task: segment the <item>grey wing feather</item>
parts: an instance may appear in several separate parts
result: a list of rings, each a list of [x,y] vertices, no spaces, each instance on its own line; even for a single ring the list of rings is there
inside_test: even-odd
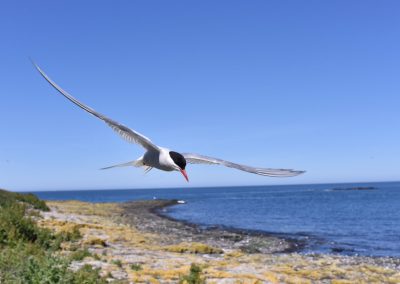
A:
[[[152,143],[150,139],[136,131],[133,130],[97,112],[93,109],[87,106],[80,102],[59,86],[46,75],[40,68],[40,67],[33,63],[36,68],[39,72],[46,80],[51,85],[60,93],[69,100],[75,104],[89,113],[102,120],[121,136],[125,139],[130,142],[139,144],[145,148],[149,150],[154,149],[158,150],[158,147]]]
[[[251,173],[260,175],[264,176],[277,177],[291,177],[299,175],[304,173],[306,171],[300,171],[289,169],[282,169],[262,168],[258,168],[234,163],[220,159],[215,158],[191,153],[184,153],[182,154],[188,163],[195,164],[223,165],[224,166],[244,171]]]

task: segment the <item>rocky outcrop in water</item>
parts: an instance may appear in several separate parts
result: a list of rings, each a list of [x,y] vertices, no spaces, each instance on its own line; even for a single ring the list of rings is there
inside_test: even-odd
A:
[[[338,188],[334,188],[331,190],[340,191],[355,191],[360,190],[358,191],[365,190],[377,190],[378,188],[371,186],[367,187],[350,187]]]

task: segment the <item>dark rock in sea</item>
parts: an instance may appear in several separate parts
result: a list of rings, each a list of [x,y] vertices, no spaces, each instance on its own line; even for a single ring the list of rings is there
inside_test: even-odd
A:
[[[334,253],[341,253],[345,251],[347,249],[339,247],[334,247],[330,250]]]
[[[332,190],[340,191],[340,190],[344,191],[357,190],[374,190],[378,189],[378,188],[371,186],[369,187],[356,187],[340,188],[333,188]]]
[[[331,248],[331,250],[332,253],[337,253],[347,255],[353,255],[355,254],[355,250],[351,248],[341,247],[335,247]]]

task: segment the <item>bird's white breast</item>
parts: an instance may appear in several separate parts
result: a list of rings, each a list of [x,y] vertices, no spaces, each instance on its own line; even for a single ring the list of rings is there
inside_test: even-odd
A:
[[[170,151],[170,150],[165,148],[161,148],[159,159],[160,166],[164,168],[163,169],[167,171],[171,171],[176,170],[176,166],[169,153]]]

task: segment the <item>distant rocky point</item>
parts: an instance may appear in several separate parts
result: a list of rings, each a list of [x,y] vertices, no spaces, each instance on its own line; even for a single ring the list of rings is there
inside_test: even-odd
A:
[[[367,186],[369,187],[355,187],[339,188],[334,188],[331,190],[374,190],[378,189],[378,188],[371,186]]]

